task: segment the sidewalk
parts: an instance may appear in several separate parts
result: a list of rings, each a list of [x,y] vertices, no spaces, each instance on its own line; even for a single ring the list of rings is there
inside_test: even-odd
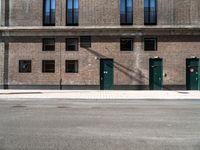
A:
[[[18,99],[75,99],[73,100],[80,99],[122,99],[120,100],[127,99],[177,99],[196,99],[200,100],[200,91],[109,91],[89,90],[61,90],[63,91],[57,90],[0,90],[0,99],[13,99],[11,100]]]

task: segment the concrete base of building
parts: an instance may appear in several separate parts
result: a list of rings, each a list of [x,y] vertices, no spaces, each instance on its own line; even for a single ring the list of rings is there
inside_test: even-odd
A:
[[[2,85],[1,84],[0,89],[40,89],[57,90],[90,90],[100,90],[100,86],[98,85],[60,85],[62,86],[58,85],[9,85],[5,88],[6,87]],[[113,88],[113,90],[149,90],[149,86],[147,85],[114,85]],[[184,85],[164,85],[163,88],[163,90],[186,90],[186,86]]]

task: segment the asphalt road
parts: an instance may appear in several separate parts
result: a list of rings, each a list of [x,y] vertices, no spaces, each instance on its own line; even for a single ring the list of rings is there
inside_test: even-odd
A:
[[[200,150],[200,100],[57,100],[53,99],[45,100],[40,99],[34,100],[18,100],[0,99],[0,150]]]

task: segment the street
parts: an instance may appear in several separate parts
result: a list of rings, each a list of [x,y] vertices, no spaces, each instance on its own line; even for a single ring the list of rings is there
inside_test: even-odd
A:
[[[88,100],[40,99],[0,99],[0,150],[200,150],[200,100],[116,100]]]

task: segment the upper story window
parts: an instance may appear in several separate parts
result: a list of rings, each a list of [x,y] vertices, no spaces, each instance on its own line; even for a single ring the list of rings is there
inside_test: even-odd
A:
[[[55,13],[56,3],[55,1],[57,0],[44,0],[43,15],[43,25],[46,26],[55,26]]]
[[[79,3],[78,1],[80,0],[67,0],[67,10],[66,21],[66,25],[71,26],[78,26],[79,14]]]
[[[123,25],[132,25],[133,23],[133,0],[120,0],[120,24]]]
[[[144,24],[147,25],[156,25],[157,23],[157,0],[144,0]]]

